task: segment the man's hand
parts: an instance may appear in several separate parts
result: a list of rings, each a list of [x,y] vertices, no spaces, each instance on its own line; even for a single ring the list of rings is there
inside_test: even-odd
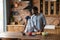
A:
[[[39,35],[43,32],[34,32],[31,34]]]
[[[35,25],[34,24],[34,28],[37,30],[38,30]]]

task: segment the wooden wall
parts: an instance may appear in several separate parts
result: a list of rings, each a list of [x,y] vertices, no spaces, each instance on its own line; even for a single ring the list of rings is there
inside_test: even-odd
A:
[[[38,11],[40,14],[40,0],[33,0],[33,6],[34,6],[38,7]]]

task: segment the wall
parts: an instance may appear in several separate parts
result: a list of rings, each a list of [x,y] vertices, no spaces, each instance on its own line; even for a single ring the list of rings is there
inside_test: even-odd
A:
[[[37,7],[38,7],[38,11],[40,14],[40,0],[33,0],[33,5]]]

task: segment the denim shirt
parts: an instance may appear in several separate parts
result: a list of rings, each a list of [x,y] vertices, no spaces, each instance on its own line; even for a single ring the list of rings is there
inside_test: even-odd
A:
[[[41,23],[42,21],[44,26],[45,24],[46,26],[46,22],[45,18],[42,13],[41,14],[37,16],[38,15],[32,15],[32,19],[33,23],[36,27],[39,31],[40,30],[42,26]],[[38,30],[33,29],[36,31]]]
[[[40,22],[42,21],[44,26],[45,24],[46,26],[46,21],[43,15],[44,14],[41,14],[37,16],[36,15],[32,15],[30,19],[29,18],[24,32],[26,33],[27,32],[31,32],[35,31],[35,32],[41,29],[42,26]],[[35,25],[38,30],[35,29],[34,26]]]

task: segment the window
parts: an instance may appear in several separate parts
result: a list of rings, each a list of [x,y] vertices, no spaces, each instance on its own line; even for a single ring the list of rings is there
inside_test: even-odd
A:
[[[50,14],[54,14],[54,2],[51,2],[50,9]]]
[[[56,3],[56,14],[59,14],[59,0],[57,0]]]
[[[43,13],[43,0],[40,0],[40,12]]]
[[[48,1],[46,1],[45,4],[45,14],[48,15]]]

